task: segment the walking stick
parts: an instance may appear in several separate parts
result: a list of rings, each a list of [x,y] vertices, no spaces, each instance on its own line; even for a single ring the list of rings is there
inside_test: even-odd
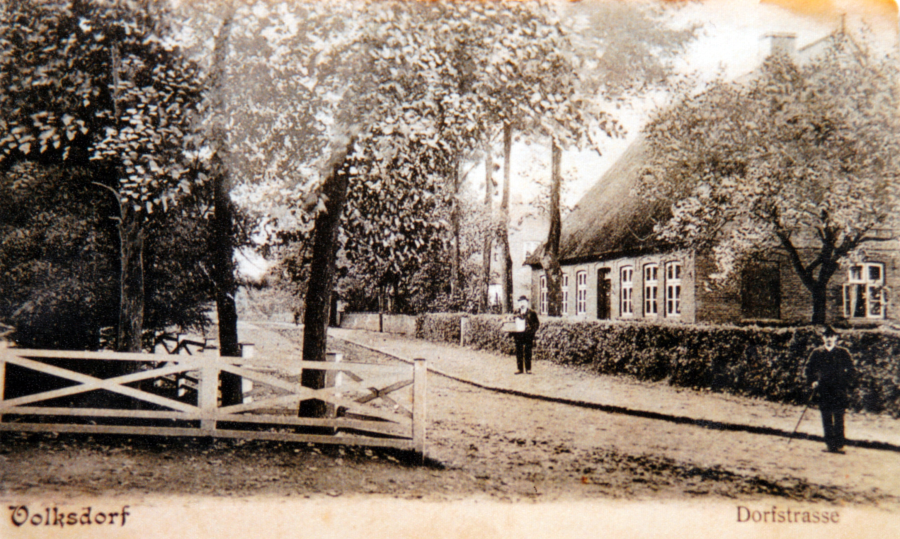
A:
[[[794,429],[789,438],[788,445],[793,440],[801,422],[802,422],[806,412],[810,406],[814,396],[815,396],[818,387],[815,387],[808,400]]]

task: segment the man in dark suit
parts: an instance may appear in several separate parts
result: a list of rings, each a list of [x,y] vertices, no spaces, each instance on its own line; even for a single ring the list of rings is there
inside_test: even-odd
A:
[[[514,374],[520,374],[524,373],[531,374],[531,370],[532,352],[534,343],[535,335],[540,325],[536,312],[529,307],[528,297],[522,296],[518,300],[518,309],[515,315],[515,320],[517,324],[517,330],[521,327],[523,329],[514,333],[517,363],[517,372]]]
[[[845,348],[837,346],[838,334],[830,327],[826,327],[822,335],[824,344],[812,351],[806,366],[806,376],[817,398],[822,418],[825,440],[828,452],[841,453],[845,442],[844,435],[844,416],[848,403],[848,393],[856,383],[856,373],[850,352]]]

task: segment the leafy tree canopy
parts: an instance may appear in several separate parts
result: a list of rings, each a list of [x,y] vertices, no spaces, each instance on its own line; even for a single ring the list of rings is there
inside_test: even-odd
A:
[[[640,191],[651,200],[669,201],[672,214],[655,228],[662,239],[681,245],[713,249],[724,280],[756,254],[781,248],[787,254],[798,275],[814,297],[813,322],[824,322],[825,286],[841,263],[864,254],[865,247],[896,238],[898,227],[898,190],[900,186],[900,125],[896,59],[876,56],[843,34],[834,34],[826,51],[800,66],[786,56],[771,56],[751,79],[731,83],[719,82],[703,93],[685,98],[680,104],[660,113],[645,131],[653,157],[642,178]]]

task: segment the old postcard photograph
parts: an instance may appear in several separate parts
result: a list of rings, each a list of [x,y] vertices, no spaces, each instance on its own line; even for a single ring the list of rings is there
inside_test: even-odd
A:
[[[299,538],[892,537],[900,533],[900,17],[894,0],[3,0],[0,14],[0,537],[295,537]]]

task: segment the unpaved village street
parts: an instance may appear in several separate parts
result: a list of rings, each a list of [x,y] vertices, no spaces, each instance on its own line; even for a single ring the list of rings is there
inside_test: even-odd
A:
[[[145,439],[6,433],[0,451],[0,496],[4,501],[21,498],[99,496],[173,495],[327,497],[368,495],[439,501],[471,499],[529,502],[605,499],[653,500],[718,499],[819,503],[900,511],[897,483],[900,453],[851,447],[846,455],[824,454],[820,443],[739,432],[714,430],[536,400],[484,390],[431,373],[428,378],[428,461],[424,467],[405,462],[407,455],[386,450],[262,442]],[[255,360],[289,370],[291,359],[299,357],[298,329],[242,325],[242,337],[257,344]],[[344,353],[346,361],[395,361],[388,357],[332,337],[329,348]],[[572,377],[586,376],[573,370]]]

